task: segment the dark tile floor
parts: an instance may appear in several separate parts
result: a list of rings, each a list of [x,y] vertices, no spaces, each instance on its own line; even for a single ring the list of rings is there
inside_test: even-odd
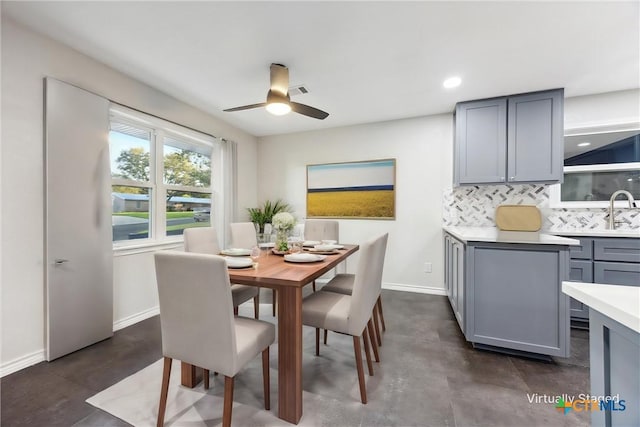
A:
[[[369,403],[365,406],[358,403],[357,384],[350,338],[331,333],[329,346],[323,347],[319,358],[313,356],[313,329],[304,328],[304,370],[303,389],[313,401],[310,407],[322,409],[310,419],[321,420],[321,425],[413,426],[589,426],[589,414],[571,412],[565,415],[556,411],[552,404],[530,403],[527,396],[534,393],[551,395],[588,393],[589,389],[588,331],[572,330],[572,357],[548,363],[473,349],[463,338],[445,297],[389,291],[383,291],[383,299],[387,328],[381,350],[382,363],[376,366],[376,376],[367,379]],[[127,426],[124,422],[86,403],[87,398],[161,358],[160,324],[157,316],[117,332],[113,338],[96,344],[50,363],[44,362],[1,379],[1,426]],[[257,362],[249,367],[246,379],[253,377],[260,381],[260,370]],[[277,388],[272,386],[272,407],[277,407]],[[236,401],[244,400],[242,389],[236,386]],[[269,320],[270,306],[264,305],[261,310]],[[277,366],[277,351],[272,351],[272,367]],[[234,425],[242,425],[242,419],[234,419]]]

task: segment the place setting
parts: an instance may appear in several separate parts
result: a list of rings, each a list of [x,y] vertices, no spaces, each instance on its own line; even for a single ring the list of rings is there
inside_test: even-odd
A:
[[[338,254],[341,249],[344,249],[344,245],[337,244],[337,240],[323,240],[319,242],[312,241],[315,244],[307,245],[305,241],[304,250],[310,254],[325,255],[333,255]]]
[[[227,268],[232,269],[243,269],[258,268],[258,260],[261,254],[261,249],[257,245],[251,249],[237,248],[224,249],[220,251],[227,264]]]

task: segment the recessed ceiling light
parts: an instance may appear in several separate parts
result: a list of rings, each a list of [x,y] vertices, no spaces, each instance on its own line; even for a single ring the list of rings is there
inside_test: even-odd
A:
[[[448,78],[443,82],[443,86],[448,89],[450,88],[454,88],[460,85],[461,83],[461,78],[456,76],[457,77],[452,77]]]
[[[576,145],[579,147],[584,147],[589,146],[592,144],[589,142],[583,142]]]

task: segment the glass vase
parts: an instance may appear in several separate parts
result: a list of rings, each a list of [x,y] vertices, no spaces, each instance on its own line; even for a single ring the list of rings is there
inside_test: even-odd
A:
[[[284,251],[288,250],[288,244],[289,230],[280,229],[276,229],[276,234],[275,249],[279,251]]]

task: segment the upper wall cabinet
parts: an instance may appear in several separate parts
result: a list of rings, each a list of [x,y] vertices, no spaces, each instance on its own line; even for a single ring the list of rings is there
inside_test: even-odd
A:
[[[477,184],[544,182],[562,182],[563,173],[563,89],[547,91],[459,103],[456,107],[455,127],[454,180],[456,185]]]

